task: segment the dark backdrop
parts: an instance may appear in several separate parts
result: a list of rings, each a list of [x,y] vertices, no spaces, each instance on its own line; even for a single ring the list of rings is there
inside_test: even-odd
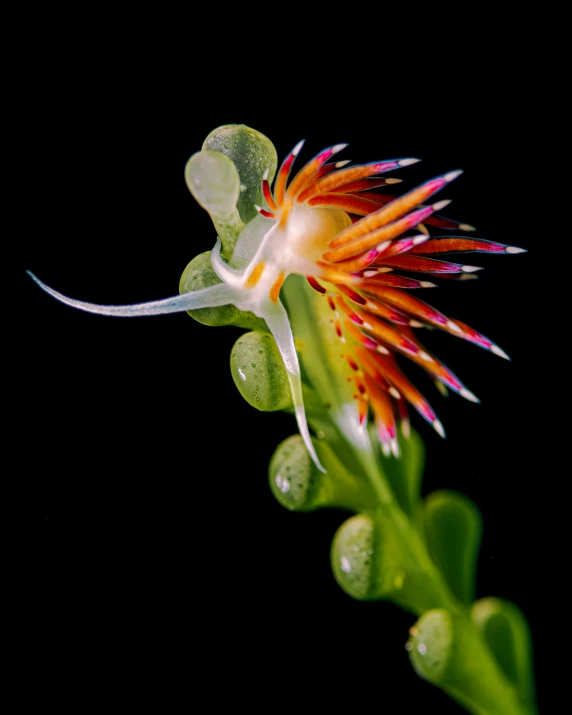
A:
[[[361,604],[349,598],[336,586],[329,565],[329,545],[344,512],[288,513],[273,500],[267,482],[267,464],[278,442],[297,430],[290,416],[256,412],[241,399],[233,384],[227,362],[239,329],[204,327],[182,314],[135,320],[104,318],[77,312],[48,298],[22,273],[26,267],[64,294],[99,303],[129,303],[175,295],[180,274],[189,260],[215,243],[214,228],[184,186],[183,166],[213,128],[224,123],[246,123],[272,138],[281,159],[300,138],[307,139],[303,159],[336,142],[350,142],[343,156],[359,162],[404,156],[419,156],[424,162],[407,170],[408,185],[458,167],[466,173],[439,197],[455,199],[447,214],[477,226],[479,237],[524,247],[530,253],[516,256],[470,256],[469,261],[486,267],[479,281],[445,284],[427,299],[491,337],[514,359],[510,363],[444,334],[430,345],[483,401],[477,406],[456,397],[431,397],[448,434],[445,443],[420,419],[413,419],[427,446],[424,493],[440,488],[456,489],[474,500],[484,515],[484,539],[479,562],[477,593],[512,599],[524,610],[533,628],[540,685],[547,672],[543,596],[539,581],[547,540],[551,445],[547,377],[550,342],[540,326],[547,311],[548,268],[543,266],[538,199],[543,131],[538,125],[540,95],[528,49],[530,27],[471,13],[421,21],[412,35],[403,20],[392,30],[380,15],[357,23],[340,17],[305,29],[295,23],[285,38],[274,38],[269,25],[256,23],[248,32],[214,16],[155,27],[152,15],[115,25],[102,17],[80,25],[77,34],[56,33],[31,76],[24,184],[29,200],[18,231],[27,251],[19,275],[25,306],[21,367],[23,478],[40,527],[35,545],[38,591],[47,614],[56,605],[65,622],[108,624],[118,633],[168,630],[187,656],[200,647],[205,674],[228,647],[263,628],[289,656],[277,661],[277,685],[297,676],[296,658],[311,642],[317,659],[335,674],[352,649],[370,687],[409,704],[411,713],[422,703],[453,713],[461,710],[413,674],[403,646],[413,617],[388,604]],[[325,620],[339,646],[329,651],[315,635]]]

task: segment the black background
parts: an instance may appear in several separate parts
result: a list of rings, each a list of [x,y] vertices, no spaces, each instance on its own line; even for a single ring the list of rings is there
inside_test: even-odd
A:
[[[163,650],[182,664],[202,653],[198,674],[206,679],[245,669],[246,698],[260,652],[248,657],[250,637],[263,631],[278,645],[273,685],[295,692],[300,682],[312,683],[314,697],[349,688],[399,702],[404,713],[426,705],[451,714],[461,709],[412,673],[404,646],[413,617],[386,603],[361,604],[347,597],[335,584],[329,565],[330,540],[346,513],[289,514],[272,499],[267,482],[267,464],[278,442],[297,430],[290,416],[255,412],[237,394],[227,364],[240,329],[203,327],[183,314],[133,320],[104,318],[75,311],[44,295],[22,272],[28,268],[59,291],[84,300],[110,304],[140,302],[176,294],[180,274],[190,259],[213,246],[215,234],[209,219],[189,194],[183,178],[184,165],[213,127],[244,122],[272,139],[281,158],[301,138],[307,139],[302,160],[333,143],[350,142],[342,157],[358,163],[410,155],[424,161],[399,173],[409,185],[459,167],[466,173],[439,197],[454,199],[447,215],[477,226],[479,238],[525,247],[530,253],[514,256],[469,256],[468,261],[487,267],[474,282],[445,284],[426,298],[498,342],[513,359],[510,363],[449,336],[430,336],[430,346],[483,401],[476,405],[426,389],[448,433],[444,442],[420,419],[413,421],[426,443],[427,461],[423,490],[455,489],[472,498],[483,512],[484,536],[478,568],[477,594],[509,598],[521,607],[532,625],[541,703],[549,668],[544,614],[551,601],[544,588],[544,559],[549,547],[549,499],[555,498],[552,389],[557,377],[549,366],[550,339],[542,325],[551,307],[540,198],[545,127],[539,124],[543,99],[536,61],[529,50],[533,19],[503,21],[478,12],[416,19],[413,32],[405,17],[392,26],[379,10],[359,21],[341,16],[312,23],[269,20],[244,28],[214,10],[181,23],[177,18],[88,16],[74,19],[75,32],[65,32],[53,16],[45,19],[56,32],[42,42],[23,95],[27,110],[21,184],[27,203],[16,232],[25,252],[18,277],[23,298],[22,337],[18,340],[20,475],[37,525],[32,573],[41,612],[83,632],[99,624],[131,644],[159,632]],[[317,662],[337,680],[314,683]],[[324,628],[338,643],[331,649],[325,646]],[[312,666],[298,664],[312,652]],[[223,659],[235,652],[235,666]]]

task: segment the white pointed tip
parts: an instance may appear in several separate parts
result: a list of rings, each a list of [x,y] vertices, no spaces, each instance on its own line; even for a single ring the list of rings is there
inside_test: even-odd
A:
[[[435,419],[432,424],[433,427],[438,434],[443,438],[445,438],[445,432],[442,423],[437,419]]]
[[[269,168],[268,168],[264,171],[263,176],[263,180],[267,181],[269,176]]]
[[[470,401],[476,403],[480,403],[479,397],[478,399],[475,394],[466,388],[462,388],[459,393],[461,396]]]
[[[424,351],[420,351],[419,354],[420,358],[427,362],[434,362],[434,360],[428,353]]]
[[[455,323],[451,320],[447,320],[446,327],[453,331],[457,333],[462,334],[462,329]]]
[[[505,359],[510,361],[512,359],[498,346],[493,344],[490,349],[491,352]]]
[[[381,448],[384,455],[384,456],[389,457],[391,452],[391,448],[388,442],[382,441],[381,444]]]
[[[341,167],[345,166],[351,162],[351,160],[344,160],[335,163],[335,168],[338,169],[343,168]]]
[[[395,387],[391,386],[388,391],[395,399],[401,399],[401,396],[397,389]]]
[[[391,241],[387,240],[377,245],[376,250],[380,252],[384,251],[391,245]]]
[[[401,427],[403,436],[408,439],[410,438],[411,432],[411,427],[409,419],[403,419],[401,422]]]
[[[413,319],[409,321],[409,326],[415,328],[422,328],[424,327],[424,323],[421,322]]]
[[[450,204],[452,200],[443,200],[433,204],[432,209],[435,211],[439,211]]]
[[[261,206],[254,204],[255,209],[260,213],[263,210]]]
[[[399,458],[400,454],[398,442],[396,438],[392,438],[390,442],[391,447],[391,451],[392,453],[395,458]]]
[[[426,288],[430,288],[437,287],[436,284],[428,281],[421,281],[420,284],[421,287]]]
[[[336,154],[344,149],[348,146],[348,143],[342,143],[336,145],[332,147],[332,154]]]
[[[292,151],[291,154],[295,157],[298,155],[302,148],[305,142],[305,140],[304,139],[299,142],[296,145]]]
[[[402,183],[402,179],[396,178],[387,178],[385,181],[386,185],[391,185],[395,184]]]
[[[448,182],[450,182],[454,180],[463,173],[463,170],[457,170],[446,173],[444,176],[444,180]]]
[[[527,249],[519,248],[521,247],[511,246],[507,246],[505,250],[506,252],[507,253],[512,254],[516,254],[520,253],[527,252]]]
[[[463,265],[461,270],[465,273],[472,273],[484,269],[481,267],[469,265]]]
[[[378,345],[376,349],[376,350],[382,354],[387,355],[389,355],[389,350],[387,350],[384,346]]]
[[[366,270],[365,272],[364,270],[363,276],[367,278],[377,275],[377,270]]]
[[[460,230],[469,232],[476,231],[475,227],[469,224],[463,223],[459,223],[459,228]]]
[[[413,245],[418,245],[428,240],[430,236],[426,234],[422,234],[417,236],[413,237],[412,241]]]
[[[404,158],[406,159],[399,160],[398,163],[399,166],[403,167],[407,166],[412,165],[419,162],[421,160],[417,158]]]

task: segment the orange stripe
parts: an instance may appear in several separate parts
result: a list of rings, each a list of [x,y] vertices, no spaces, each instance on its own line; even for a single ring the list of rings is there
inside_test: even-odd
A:
[[[400,198],[395,199],[380,209],[374,214],[353,225],[341,233],[330,243],[330,247],[334,248],[346,243],[384,226],[401,217],[435,192],[432,182],[428,182],[406,194]]]
[[[251,273],[245,284],[245,288],[251,288],[255,286],[258,282],[264,270],[265,266],[264,262],[260,262],[262,263],[257,264]]]
[[[311,199],[306,202],[312,206],[316,206],[328,208],[339,208],[345,211],[363,216],[365,216],[379,210],[379,204],[363,197],[336,193],[327,193]]]
[[[349,182],[367,177],[373,174],[380,173],[377,164],[364,165],[356,166],[341,170],[323,177],[312,184],[299,195],[299,201],[302,202],[307,200],[314,196],[328,192]]]
[[[270,298],[273,302],[277,302],[279,297],[280,290],[284,282],[285,278],[284,272],[280,272],[278,277],[272,287],[270,291]]]

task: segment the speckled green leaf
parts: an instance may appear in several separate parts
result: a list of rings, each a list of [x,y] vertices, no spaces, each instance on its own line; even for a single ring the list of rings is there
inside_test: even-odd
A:
[[[359,600],[374,600],[389,597],[403,582],[405,575],[401,562],[393,533],[382,520],[366,514],[358,514],[344,522],[337,531],[332,544],[331,557],[333,573],[338,583],[346,593]]]
[[[355,478],[339,460],[330,446],[325,440],[313,439],[314,447],[322,464],[326,470],[325,474],[319,471],[310,456],[300,435],[293,435],[281,443],[277,448],[270,462],[269,473],[270,487],[277,500],[288,509],[298,511],[311,511],[321,507],[340,507],[353,510],[358,510],[371,503],[375,498],[368,481]]]
[[[481,715],[523,715],[531,711],[521,705],[514,690],[487,652],[487,648],[474,624],[462,614],[454,614],[442,609],[434,609],[425,613],[411,629],[407,647],[413,667],[420,676],[442,688],[471,712]]]
[[[269,169],[269,181],[273,179],[277,166],[277,154],[272,142],[264,135],[244,125],[231,125],[220,126],[209,134],[203,145],[203,150],[221,152],[232,160],[237,167],[240,178],[240,191],[237,204],[237,208],[241,218],[245,225],[257,215],[256,205],[264,206],[264,201],[261,188],[261,182],[265,170]]]
[[[189,315],[202,324],[214,326],[232,325],[249,329],[265,329],[265,323],[250,312],[241,311],[231,304],[214,308],[204,308],[196,310],[187,311]],[[198,290],[221,282],[213,269],[210,258],[210,250],[200,254],[190,261],[183,272],[179,284],[179,292],[183,293]]]
[[[259,331],[253,331],[240,336],[233,346],[230,361],[232,377],[240,393],[249,404],[262,411],[275,411],[285,409],[291,406],[292,401],[287,372],[274,338],[271,334]]]

